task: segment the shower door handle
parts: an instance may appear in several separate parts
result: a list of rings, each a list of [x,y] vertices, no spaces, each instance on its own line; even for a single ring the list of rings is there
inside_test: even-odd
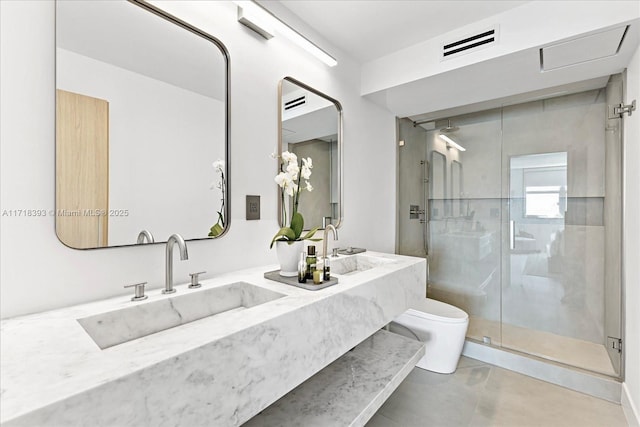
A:
[[[513,250],[515,249],[516,240],[515,231],[515,222],[514,220],[510,220],[509,224],[510,240],[510,249]]]
[[[430,245],[429,241],[430,237],[429,228],[429,221],[430,209],[428,189],[429,177],[429,161],[423,160],[419,163],[423,166],[422,169],[422,192],[424,204],[423,219],[419,220],[423,226],[422,230],[423,232],[423,239],[425,254],[427,258],[427,266],[430,249]],[[429,274],[428,267],[427,270],[427,279],[428,281]]]

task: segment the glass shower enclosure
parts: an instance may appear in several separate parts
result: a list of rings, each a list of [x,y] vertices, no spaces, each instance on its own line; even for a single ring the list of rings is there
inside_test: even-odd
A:
[[[621,76],[611,76],[607,87],[421,123],[399,118],[398,179],[398,253],[417,256],[427,256],[429,265],[427,296],[459,306],[471,315],[467,338],[556,362],[616,377],[621,376],[621,279],[621,154],[620,118],[608,118],[608,109],[621,95]]]

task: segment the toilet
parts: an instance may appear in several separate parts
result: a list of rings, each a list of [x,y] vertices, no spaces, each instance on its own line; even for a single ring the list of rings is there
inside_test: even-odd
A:
[[[425,343],[425,354],[415,366],[423,369],[439,373],[447,374],[455,372],[462,351],[469,322],[468,314],[459,308],[433,299],[425,298],[413,304],[411,308],[396,318],[389,325],[390,331]]]

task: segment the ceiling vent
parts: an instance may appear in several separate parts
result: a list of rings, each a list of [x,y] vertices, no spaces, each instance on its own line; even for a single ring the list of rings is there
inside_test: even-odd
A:
[[[286,111],[302,107],[306,104],[306,95],[303,95],[284,102],[284,110]]]
[[[619,27],[577,38],[567,41],[554,44],[540,49],[540,67],[541,71],[548,71],[615,56],[619,52],[629,27],[628,25]]]
[[[442,60],[448,59],[479,50],[496,44],[499,37],[499,28],[497,25],[490,28],[486,29],[477,33],[465,36],[459,39],[445,42],[442,48]]]

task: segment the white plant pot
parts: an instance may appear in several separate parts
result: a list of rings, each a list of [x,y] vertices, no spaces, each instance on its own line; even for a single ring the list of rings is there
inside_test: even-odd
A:
[[[291,277],[297,276],[297,268],[300,255],[304,249],[304,241],[296,241],[290,244],[285,241],[281,242],[276,242],[277,255],[280,266],[280,276]]]

